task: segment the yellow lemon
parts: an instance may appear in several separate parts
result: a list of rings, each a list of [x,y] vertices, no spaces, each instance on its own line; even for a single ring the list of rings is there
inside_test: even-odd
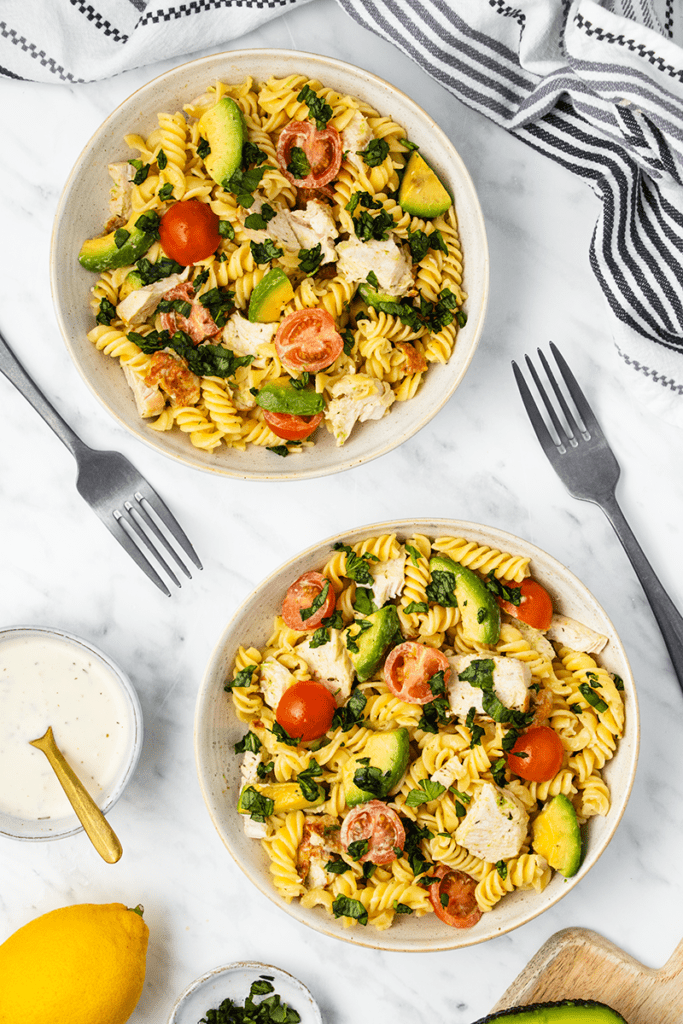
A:
[[[149,929],[138,912],[127,909],[122,903],[105,904],[81,904],[58,909],[33,920],[16,932],[0,946],[0,1024],[43,1024],[47,1020],[60,1024],[124,1024],[130,1017],[141,995],[144,980]]]

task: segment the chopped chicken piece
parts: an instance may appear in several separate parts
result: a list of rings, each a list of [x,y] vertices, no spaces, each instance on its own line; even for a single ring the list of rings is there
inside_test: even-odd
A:
[[[528,815],[523,805],[513,793],[506,789],[501,789],[492,783],[485,783],[476,790],[465,816],[454,833],[455,841],[470,853],[488,862],[496,862],[518,856],[527,834]]]
[[[319,242],[321,246],[322,262],[327,263],[336,259],[334,241],[338,235],[338,230],[329,206],[325,203],[315,199],[309,199],[304,209],[293,209],[275,204],[269,204],[277,213],[267,223],[265,229],[245,229],[245,236],[260,243],[268,237],[289,251],[314,248]],[[239,215],[243,223],[249,215],[261,212],[263,201],[257,197],[251,207]]]
[[[448,789],[453,785],[456,780],[463,777],[467,772],[463,767],[460,758],[456,755],[454,755],[430,776],[430,781],[439,783]]]
[[[330,627],[330,641],[320,646],[312,648],[308,639],[296,646],[296,652],[304,658],[314,678],[325,685],[335,697],[338,705],[343,704],[350,695],[355,672],[342,637],[342,631]]]
[[[149,384],[126,364],[122,364],[124,375],[133,393],[138,411],[142,418],[148,418],[160,414],[165,406],[165,399],[158,386]]]
[[[242,778],[242,789],[246,786],[256,784],[259,780],[257,770],[257,765],[263,760],[260,752],[256,753],[249,751],[245,751],[243,757],[240,769]],[[243,821],[245,834],[251,838],[264,838],[267,834],[267,823],[254,821],[249,815],[243,815]]]
[[[336,382],[330,389],[332,398],[325,411],[326,424],[335,437],[339,447],[344,444],[356,422],[381,419],[395,399],[394,395],[389,384],[364,374],[348,374]]]
[[[158,385],[169,395],[176,406],[183,407],[197,404],[201,396],[200,378],[190,371],[183,361],[172,352],[164,350],[155,353],[152,357],[150,370],[143,380],[150,386]]]
[[[374,604],[380,608],[389,600],[399,596],[403,588],[406,556],[405,552],[398,557],[385,561],[370,561],[368,566],[374,582],[372,587]]]
[[[494,693],[504,706],[514,710],[525,711],[529,703],[529,694],[528,690],[531,680],[531,671],[528,665],[515,658],[488,655],[455,655],[448,658],[452,672],[447,688],[450,707],[456,716],[466,717],[470,708],[474,707],[477,714],[483,715],[483,689],[471,686],[469,682],[459,679],[459,673],[463,672],[473,661],[488,659],[494,662],[493,677]]]
[[[167,290],[172,289],[181,284],[185,279],[189,271],[187,267],[182,275],[174,274],[169,277],[137,289],[131,292],[116,306],[116,316],[130,326],[138,325],[150,319],[155,312],[159,303]]]
[[[273,657],[267,657],[262,663],[261,667],[260,682],[266,704],[274,710],[276,710],[283,693],[296,682],[296,677]]]
[[[572,650],[592,654],[601,652],[608,642],[608,638],[578,621],[566,616],[558,614],[553,614],[550,626],[545,635],[551,640],[555,641]]]
[[[369,273],[374,272],[377,278],[380,292],[396,296],[404,295],[413,288],[412,263],[409,257],[396,243],[393,239],[361,241],[357,238],[349,238],[335,246],[338,258],[337,271],[340,276],[351,282],[361,282],[366,280]]]
[[[223,331],[223,341],[227,347],[240,356],[249,355],[257,356],[262,345],[271,343],[278,327],[278,323],[252,323],[236,311],[229,318]]]
[[[105,234],[125,224],[128,220],[132,213],[131,198],[131,184],[136,172],[135,169],[129,161],[112,163],[108,167],[108,172],[113,181],[109,199],[110,218],[105,227]]]
[[[411,343],[405,342],[397,342],[394,347],[403,352],[405,359],[403,370],[409,374],[426,371],[428,366],[426,358],[420,353],[416,349]]]
[[[345,155],[354,163],[358,163],[363,160],[357,153],[365,149],[374,136],[367,119],[362,115],[360,111],[356,111],[342,133],[342,145]]]
[[[307,818],[304,825],[302,841],[298,849],[297,862],[299,875],[309,888],[325,887],[334,876],[325,870],[324,864],[333,858],[332,854],[340,854],[342,850],[338,820],[326,814],[317,821]]]

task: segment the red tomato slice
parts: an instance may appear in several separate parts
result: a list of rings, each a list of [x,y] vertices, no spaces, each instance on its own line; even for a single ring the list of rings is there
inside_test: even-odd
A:
[[[553,613],[552,600],[544,587],[531,578],[525,578],[521,584],[520,604],[517,606],[497,596],[498,602],[502,609],[512,616],[539,630],[545,630],[549,628]]]
[[[218,232],[219,218],[213,211],[208,204],[196,199],[175,202],[162,216],[159,227],[159,236],[162,248],[167,256],[184,266],[193,264],[207,258],[217,249],[221,242],[221,237]]]
[[[373,800],[353,808],[343,820],[340,833],[341,842],[346,851],[352,842],[368,840],[368,850],[359,859],[359,863],[371,862],[380,865],[388,863],[397,858],[396,849],[403,851],[405,840],[405,830],[400,818],[396,812],[380,800]]]
[[[343,351],[343,340],[336,327],[334,319],[327,311],[319,308],[312,308],[292,312],[285,317],[278,328],[274,341],[278,356],[286,368],[297,373],[305,371],[315,373],[330,366]]]
[[[317,629],[323,618],[329,617],[334,611],[336,600],[334,591],[328,580],[321,573],[314,571],[309,571],[301,575],[289,588],[284,599],[282,610],[282,616],[286,625],[293,629],[301,631]],[[326,597],[320,608],[308,617],[302,617],[301,612],[310,608],[314,601],[323,591],[326,583],[328,587]]]
[[[336,707],[336,702],[330,691],[321,683],[314,681],[301,681],[286,689],[277,705],[276,720],[291,737],[307,741],[316,739],[324,735],[329,730]]]
[[[323,412],[310,416],[302,416],[293,414],[277,413],[264,410],[263,415],[266,423],[277,436],[286,440],[302,440],[310,436],[322,422]]]
[[[407,641],[394,648],[386,659],[384,670],[385,682],[394,694],[406,703],[423,705],[432,701],[436,697],[427,682],[437,672],[444,671],[444,682],[448,682],[450,675],[450,667],[446,656],[440,651],[417,642]]]
[[[513,773],[528,781],[541,782],[548,781],[556,775],[562,765],[564,750],[559,736],[550,726],[538,725],[530,728],[518,738],[507,755],[507,765]]]
[[[336,177],[340,169],[343,151],[341,137],[337,129],[331,126],[319,131],[310,121],[292,121],[282,131],[278,141],[277,156],[281,171],[287,179],[299,188],[321,188]],[[310,173],[302,178],[297,178],[287,169],[291,159],[291,151],[294,146],[302,149],[310,166]]]
[[[476,880],[462,871],[450,869],[444,865],[440,865],[432,874],[438,876],[438,880],[430,886],[429,897],[436,914],[447,925],[461,929],[473,927],[480,920],[482,913],[475,898]]]

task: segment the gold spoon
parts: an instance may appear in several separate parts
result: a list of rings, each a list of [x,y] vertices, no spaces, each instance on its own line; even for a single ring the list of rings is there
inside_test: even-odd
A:
[[[28,742],[45,754],[84,829],[100,856],[108,863],[116,863],[122,855],[122,847],[116,835],[103,814],[67,761],[57,745],[50,725],[43,737]]]

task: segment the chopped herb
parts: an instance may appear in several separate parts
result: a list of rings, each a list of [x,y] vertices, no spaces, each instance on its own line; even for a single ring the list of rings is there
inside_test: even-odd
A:
[[[256,671],[257,665],[248,665],[237,672],[233,680],[225,683],[224,688],[227,692],[235,688],[245,688],[251,686],[253,679],[253,673]]]
[[[333,108],[307,84],[301,90],[297,96],[297,100],[304,103],[308,106],[310,119],[315,120],[317,129],[323,131],[333,114]]]
[[[362,615],[369,615],[376,611],[377,607],[372,599],[372,592],[369,588],[357,587],[353,605],[354,609]]]
[[[501,746],[503,750],[507,751],[511,750],[519,736],[520,735],[518,729],[510,728],[503,737]]]
[[[182,273],[183,267],[175,261],[167,257],[163,257],[155,263],[151,263],[145,256],[136,263],[135,270],[140,276],[145,286],[156,282],[173,274]]]
[[[324,864],[326,870],[334,874],[341,874],[351,869],[350,866],[342,859],[336,859],[338,860],[329,861]]]
[[[374,271],[370,271],[366,278],[367,283],[371,285],[375,290],[379,290],[379,282],[376,275]]]
[[[276,211],[267,203],[263,203],[260,212],[251,214],[245,218],[245,226],[252,230],[264,230],[268,222],[276,216]]]
[[[281,457],[287,457],[289,454],[289,449],[287,445],[275,445],[273,446],[267,446],[266,450],[267,450]]]
[[[408,792],[405,802],[407,806],[416,807],[424,803],[430,802],[437,799],[444,793],[446,788],[441,783],[432,781],[427,778],[419,781],[420,789],[413,789]]]
[[[343,348],[344,354],[349,355],[351,354],[355,341],[352,331],[348,329],[340,331],[343,342]]]
[[[292,387],[297,390],[304,390],[309,383],[310,379],[310,375],[309,371],[303,371],[299,379],[292,378],[290,382]]]
[[[209,144],[207,139],[201,137],[197,147],[197,154],[201,159],[205,159],[211,152],[211,148]]]
[[[189,317],[192,309],[192,304],[188,301],[183,299],[167,300],[162,299],[159,303],[157,308],[160,313],[168,313],[173,312],[185,318]]]
[[[259,265],[271,262],[273,259],[277,259],[283,255],[283,249],[277,247],[271,238],[267,238],[263,243],[257,243],[252,240],[250,243],[251,252],[255,262]]]
[[[309,642],[309,645],[311,649],[322,646],[329,642],[330,638],[329,629],[321,626],[315,630]]]
[[[415,876],[422,874],[432,866],[431,862],[424,859],[421,850],[421,842],[432,838],[432,833],[426,826],[422,827],[410,819],[402,819],[406,835],[404,846],[404,854],[408,860]]]
[[[477,622],[481,624],[483,622],[488,618],[488,610],[484,607],[480,607],[477,611]]]
[[[157,155],[157,165],[159,170],[162,170],[166,168],[168,162],[167,157],[163,149],[160,149]]]
[[[264,822],[266,818],[273,813],[274,805],[274,801],[260,793],[252,786],[248,786],[240,793],[240,801],[242,808],[249,813],[252,820],[259,822]]]
[[[386,784],[391,775],[391,771],[382,772],[380,768],[367,764],[361,764],[361,767],[357,768],[353,776],[353,782],[359,789],[370,793],[374,796],[379,797],[385,795]],[[362,762],[363,758],[358,761]]]
[[[105,296],[100,300],[99,311],[96,317],[96,322],[99,324],[108,326],[116,316],[116,308]]]
[[[404,137],[397,139],[401,145],[406,149],[412,151],[416,151],[420,148],[418,145]]]
[[[426,594],[429,600],[443,607],[457,607],[457,601],[455,596],[456,576],[451,572],[443,570],[434,570],[431,583],[426,588]]]
[[[366,880],[370,879],[376,871],[377,865],[369,861],[363,862],[363,879]]]
[[[388,236],[388,230],[395,224],[391,215],[387,210],[382,209],[378,215],[374,217],[365,210],[357,217],[352,218],[356,235],[361,241],[380,240],[386,240]]]
[[[594,690],[591,686],[586,683],[581,683],[578,688],[580,692],[594,709],[600,713],[602,713],[608,710],[608,705]]]
[[[530,724],[533,719],[533,712],[521,712],[505,707],[495,694],[493,681],[494,661],[490,659],[475,659],[459,674],[459,678],[469,682],[471,686],[482,689],[483,693],[482,704],[483,711],[497,723],[510,723],[516,726],[524,727]]]
[[[299,265],[299,269],[309,276],[313,276],[317,271],[323,259],[321,243],[317,243],[315,246],[309,249],[301,249],[298,251]]]
[[[327,598],[329,592],[330,586],[329,580],[325,579],[322,589],[316,596],[309,607],[299,609],[300,618],[305,621],[314,615],[324,604]]]
[[[423,710],[422,715],[417,724],[418,729],[435,734],[438,733],[438,726],[448,724],[451,720],[451,710],[448,700],[444,697],[438,697],[423,706]]]
[[[389,151],[389,146],[385,139],[372,139],[364,151],[357,151],[358,155],[362,156],[367,166],[372,167],[379,166],[387,158]]]
[[[231,241],[235,239],[235,230],[232,224],[227,220],[220,219],[218,225],[218,234],[223,238],[225,238]]]
[[[330,616],[326,617],[321,620],[321,624],[326,627],[337,629],[342,629],[344,624],[342,614],[338,609]]]
[[[362,586],[371,587],[374,581],[368,567],[369,561],[379,561],[378,556],[368,553],[358,556],[350,546],[338,542],[334,546],[336,550],[342,550],[346,552],[346,563],[344,574],[347,578],[354,580],[358,585]]]
[[[169,346],[185,360],[190,370],[198,376],[219,376],[225,378],[232,376],[238,367],[249,365],[253,360],[253,356],[236,356],[234,352],[219,345],[208,344],[195,347],[188,335],[181,331],[176,331],[172,337],[167,331],[152,331],[146,337],[131,331],[126,337],[133,342],[147,355]]]
[[[586,677],[590,684],[594,688],[601,688],[602,685],[598,677],[595,673],[589,671],[586,673]]]
[[[249,730],[239,742],[235,744],[234,750],[235,754],[247,752],[258,753],[261,747],[261,742],[258,736],[253,731]]]
[[[261,779],[265,779],[274,769],[274,761],[272,760],[266,763],[260,761],[256,766],[257,776]]]
[[[392,903],[392,907],[397,914],[411,914],[415,911],[406,904],[398,902],[396,898]]]
[[[616,687],[617,691],[624,691],[624,683],[622,677],[615,673],[612,673],[612,678]]]
[[[360,724],[363,720],[363,714],[367,701],[366,695],[361,691],[358,690],[353,692],[345,705],[336,709],[333,716],[332,723],[333,728],[340,727],[343,732],[347,732],[357,724]]]
[[[149,173],[150,168],[150,164],[143,164],[141,160],[135,159],[128,162],[137,170],[131,182],[135,185],[141,185],[146,179]]]
[[[322,775],[322,767],[314,758],[310,758],[308,766],[304,771],[299,773],[297,779],[303,795],[306,800],[313,802],[319,798],[321,791],[320,786],[313,780]]]
[[[159,230],[160,216],[154,211],[148,211],[145,213],[141,214],[135,222],[135,226],[145,233],[152,235],[155,239],[159,239]]]
[[[569,710],[577,716],[581,714],[583,710],[582,705],[578,704],[568,704]]]
[[[464,328],[467,322],[467,313],[461,310],[455,313],[455,318],[457,323],[460,328]]]
[[[491,772],[495,783],[502,788],[506,783],[506,773],[507,763],[505,758],[501,757],[495,761],[491,767]]]
[[[468,805],[471,801],[471,795],[457,790],[454,786],[450,786],[449,792],[453,793],[455,797],[463,803]]]
[[[361,635],[365,631],[372,628],[372,623],[367,620],[358,620],[346,629],[345,636],[345,641],[347,649],[352,653],[359,653],[359,649],[356,641]],[[350,630],[357,626],[357,631],[352,634]]]
[[[303,180],[311,174],[311,166],[302,147],[292,146],[289,155],[290,159],[286,169],[291,176],[297,180]]]
[[[238,202],[243,208],[250,208],[254,200],[253,193],[258,186],[266,170],[272,169],[268,164],[261,167],[248,170],[237,169],[230,178],[227,184],[227,190],[236,196]]]
[[[205,1015],[198,1024],[299,1024],[301,1017],[295,1009],[282,1001],[280,996],[274,993],[273,985],[271,984],[272,976],[262,975],[261,979],[252,983],[249,994],[245,999],[243,1007],[229,998],[224,999],[217,1007],[205,1011]],[[266,995],[259,1003],[255,1002],[254,997]]]
[[[368,912],[360,901],[342,895],[338,895],[332,903],[332,908],[335,918],[343,916],[352,918],[356,920],[362,925],[367,925],[368,919]]]
[[[209,269],[205,267],[194,276],[192,283],[195,288],[196,289],[202,286],[208,280],[209,276]]]
[[[170,182],[166,183],[159,189],[158,196],[162,201],[167,201],[173,198],[173,186]]]
[[[115,231],[114,235],[114,239],[115,245],[117,249],[121,249],[126,243],[130,237],[130,232],[124,228],[120,228]]]
[[[447,908],[450,901],[449,895],[445,893],[441,893],[439,896],[440,903],[444,909]]]
[[[429,610],[429,606],[423,602],[418,602],[412,601],[403,609],[406,614],[427,614]]]
[[[358,204],[367,209],[381,209],[382,204],[376,200],[368,193],[364,191],[355,191],[351,196],[345,207],[348,212],[352,214],[354,213]]]
[[[368,852],[369,846],[369,842],[367,839],[363,839],[352,842],[348,845],[347,851],[349,855],[353,860],[358,861],[364,854]]]
[[[499,860],[495,865],[495,867],[500,877],[504,880],[507,878],[508,870],[507,864],[503,860]]]
[[[495,595],[512,604],[519,607],[521,600],[521,588],[508,586],[496,577],[492,569],[487,575],[485,581],[485,587]]]
[[[301,738],[296,738],[289,735],[283,727],[276,721],[274,720],[271,731],[278,741],[290,746],[298,746]]]
[[[201,305],[208,310],[217,327],[223,327],[234,307],[234,299],[235,295],[233,291],[216,287],[201,295],[198,300]]]
[[[419,566],[419,560],[422,556],[420,551],[410,544],[406,543],[405,546],[406,550],[415,566]]]
[[[254,143],[248,141],[244,143],[242,151],[242,165],[245,168],[251,165],[259,165],[263,163],[268,159],[268,155]]]

